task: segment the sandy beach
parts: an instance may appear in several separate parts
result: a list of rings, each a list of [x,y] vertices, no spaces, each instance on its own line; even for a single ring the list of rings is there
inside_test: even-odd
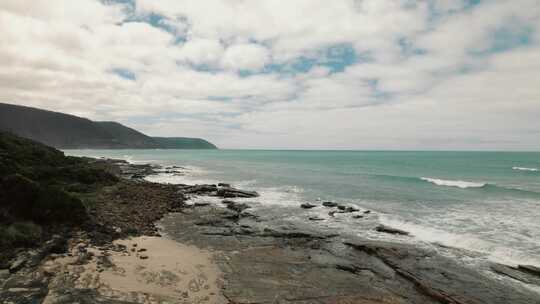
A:
[[[50,260],[43,266],[44,270],[50,272],[63,273],[62,277],[57,277],[57,284],[62,284],[62,278],[69,277],[77,277],[74,281],[75,288],[91,288],[96,290],[102,295],[116,300],[127,301],[134,301],[138,303],[204,303],[213,304],[226,303],[220,295],[221,273],[214,261],[212,253],[193,246],[187,246],[163,237],[148,237],[144,236],[115,241],[112,246],[107,249],[90,246],[83,242],[74,246],[69,256]],[[78,260],[83,252],[91,256],[85,265],[79,265]],[[56,303],[58,296],[50,293],[43,303]]]

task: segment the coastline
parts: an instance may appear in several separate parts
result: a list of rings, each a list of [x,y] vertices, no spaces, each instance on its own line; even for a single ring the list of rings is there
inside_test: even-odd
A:
[[[144,181],[144,177],[156,171],[151,165],[134,165],[119,161],[109,161],[115,172],[123,178],[121,184],[101,190],[89,212],[99,225],[82,234],[69,237],[69,255],[49,255],[34,269],[23,269],[10,276],[3,285],[1,299],[9,300],[27,298],[29,292],[37,298],[44,294],[49,303],[69,303],[74,300],[84,303],[94,303],[98,299],[104,303],[147,303],[171,301],[171,296],[178,303],[296,303],[539,303],[537,294],[514,284],[507,284],[465,267],[439,254],[409,245],[379,241],[370,241],[355,237],[317,231],[304,227],[292,226],[250,211],[249,204],[234,203],[234,195],[256,195],[245,191],[235,192],[227,185],[201,185],[197,186],[156,184]],[[215,269],[208,285],[214,294],[195,298],[196,292],[185,290],[170,294],[157,293],[148,299],[149,290],[138,292],[119,288],[108,282],[107,289],[120,291],[100,293],[99,288],[92,291],[74,283],[82,277],[80,270],[95,262],[94,283],[119,266],[114,264],[115,258],[131,254],[131,248],[119,246],[113,241],[134,236],[158,236],[164,231],[168,234],[164,240],[172,239],[180,244],[182,253],[191,250],[191,256],[208,255],[202,264]],[[532,272],[499,265],[497,272],[538,285],[539,277]],[[60,274],[43,269],[49,264],[70,257],[76,260],[69,263],[78,267]],[[188,203],[189,197],[209,195],[226,201],[222,206],[200,203]],[[24,286],[37,272],[43,276],[30,282],[47,281],[38,288],[17,287],[17,281]],[[135,265],[147,263],[156,258],[149,253],[146,259],[132,259]],[[381,227],[381,233],[402,233],[389,227]],[[347,212],[336,206],[327,207],[336,212]],[[112,256],[109,262],[102,262],[101,256]],[[65,282],[56,286],[50,282]],[[162,248],[151,252],[165,252]]]

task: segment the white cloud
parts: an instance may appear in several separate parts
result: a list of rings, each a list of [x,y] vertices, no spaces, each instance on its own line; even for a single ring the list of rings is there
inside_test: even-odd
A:
[[[511,1],[495,0],[468,7],[467,1],[342,0],[251,1],[233,0],[136,0],[135,12],[124,4],[108,5],[96,0],[69,1],[65,0],[2,0],[0,4],[0,101],[41,107],[85,116],[95,119],[118,120],[140,128],[149,134],[199,136],[215,141],[220,147],[339,148],[406,148],[539,149],[540,84],[540,2],[533,0]],[[336,63],[329,59],[332,47],[348,46],[356,52],[358,61]],[[509,44],[496,52],[492,50],[498,30],[504,32],[498,43]],[[164,16],[155,24],[145,22],[150,13]],[[124,70],[135,75],[133,80],[120,77],[114,71]],[[322,65],[310,67],[310,59]],[[248,70],[254,75],[239,75]]]
[[[224,68],[234,70],[258,70],[262,68],[270,62],[270,54],[268,50],[264,47],[259,45],[253,44],[236,44],[228,47],[222,59],[221,64]]]

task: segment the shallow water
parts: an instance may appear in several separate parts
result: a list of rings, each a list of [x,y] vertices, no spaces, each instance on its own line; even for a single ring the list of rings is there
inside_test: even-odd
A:
[[[303,202],[320,200],[331,200],[377,211],[378,221],[410,232],[415,236],[408,241],[415,242],[436,243],[470,250],[478,254],[478,258],[510,264],[540,264],[540,165],[540,153],[488,152],[394,152],[372,151],[277,151],[255,150],[68,150],[66,154],[84,156],[119,158],[134,162],[186,166],[186,175],[162,174],[148,178],[153,181],[186,184],[228,182],[241,188],[259,191],[263,195],[256,200],[265,207],[273,204],[276,208],[264,208],[283,215],[291,220],[302,220],[290,208]],[[337,226],[349,233],[372,236],[354,221],[339,220],[334,223],[321,223],[321,227]]]

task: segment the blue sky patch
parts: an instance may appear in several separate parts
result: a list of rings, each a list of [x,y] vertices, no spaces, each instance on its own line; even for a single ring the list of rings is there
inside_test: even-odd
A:
[[[136,80],[136,75],[132,72],[129,70],[121,68],[116,68],[111,71],[111,72],[124,79],[131,80]]]

